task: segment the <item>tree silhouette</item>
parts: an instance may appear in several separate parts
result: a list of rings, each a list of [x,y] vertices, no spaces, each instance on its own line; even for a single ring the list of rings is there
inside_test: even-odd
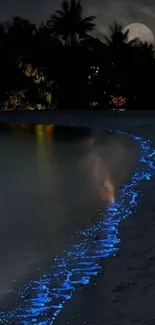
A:
[[[1,87],[0,98],[1,108],[5,101],[11,102],[14,97],[17,104],[23,107],[28,105],[36,108],[39,103],[48,108],[50,105],[46,99],[47,95],[52,97],[58,108],[69,109],[83,109],[90,108],[90,103],[97,103],[98,108],[103,109],[109,109],[112,96],[127,99],[127,104],[129,109],[139,109],[149,107],[154,107],[154,88],[155,64],[154,49],[152,45],[140,42],[137,38],[129,42],[128,39],[128,29],[125,33],[121,24],[115,22],[110,27],[110,31],[109,35],[104,37],[105,42],[91,36],[89,33],[95,28],[94,17],[83,17],[83,9],[80,1],[76,0],[63,1],[61,9],[56,11],[50,18],[48,22],[37,27],[28,20],[20,17],[14,17],[4,25],[0,23],[0,79]]]
[[[87,33],[91,32],[95,27],[94,21],[95,17],[93,16],[86,17],[82,18],[83,9],[80,1],[72,0],[68,1],[63,1],[61,6],[61,10],[56,10],[55,14],[51,15],[50,19],[47,23],[47,25],[53,35],[61,38],[65,43],[66,44],[71,44],[77,41],[86,37]]]
[[[104,36],[104,38],[108,48],[108,70],[107,91],[110,97],[111,96],[127,96],[128,88],[128,77],[127,72],[129,64],[130,66],[131,60],[131,50],[133,47],[138,45],[138,39],[136,38],[131,41],[128,41],[128,37],[129,29],[125,32],[123,32],[123,27],[120,23],[114,22],[114,24],[110,26],[110,34],[108,38],[108,36]]]
[[[104,36],[106,42],[109,47],[113,49],[118,49],[122,50],[126,45],[133,45],[137,43],[138,39],[139,38],[136,38],[130,41],[128,39],[129,30],[128,30],[125,32],[123,32],[123,26],[120,24],[116,22],[113,23],[115,24],[110,25],[110,35],[109,37],[105,35]]]
[[[130,102],[130,108],[136,109],[140,109],[151,108],[151,110],[154,105],[154,85],[155,63],[153,46],[146,43],[139,42],[137,45],[132,47],[129,52],[128,57],[128,64],[126,67],[126,79],[129,102]]]

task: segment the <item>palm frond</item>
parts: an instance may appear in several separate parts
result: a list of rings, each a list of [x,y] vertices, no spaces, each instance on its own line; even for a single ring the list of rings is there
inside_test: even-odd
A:
[[[81,1],[77,1],[79,2],[76,2],[76,11],[78,16],[82,16],[82,8]]]
[[[68,11],[70,6],[68,1],[64,0],[62,3],[61,8],[62,6],[62,11],[67,12]]]
[[[82,21],[84,24],[89,23],[91,23],[95,25],[96,24],[92,22],[95,20],[95,16],[89,16],[84,18],[83,17]]]
[[[55,14],[53,14],[50,19],[50,20],[47,21],[47,26],[51,26],[57,24],[61,21],[61,17],[60,17]]]
[[[112,42],[111,41],[111,40],[108,36],[104,35],[103,34],[104,41],[105,39],[106,44],[110,46]]]
[[[127,31],[123,33],[124,35],[124,39],[127,40],[128,39],[129,29]]]
[[[65,16],[64,15],[64,12],[61,10],[57,10],[56,9],[55,14],[60,16],[61,17]]]
[[[94,16],[86,17],[82,18],[82,8],[81,1],[73,0],[68,1],[64,0],[61,6],[61,10],[56,10],[54,14],[52,15],[47,23],[47,27],[51,30],[52,33],[55,33],[65,40],[70,39],[69,43],[70,42],[75,42],[73,41],[79,39],[82,37],[88,32],[92,31],[95,27],[95,23],[94,22],[95,18]]]
[[[130,45],[136,45],[137,43],[138,41],[139,43],[139,38],[135,38],[131,40],[127,43]]]

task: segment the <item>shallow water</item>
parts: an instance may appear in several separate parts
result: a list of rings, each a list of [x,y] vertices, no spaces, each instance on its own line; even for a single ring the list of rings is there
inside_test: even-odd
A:
[[[75,234],[77,230],[84,228],[88,222],[93,223],[99,219],[99,207],[102,211],[108,204],[116,199],[119,186],[129,177],[138,157],[135,143],[129,138],[124,136],[105,133],[101,134],[82,129],[70,128],[57,128],[53,126],[31,126],[0,125],[0,145],[1,149],[0,170],[1,187],[0,204],[1,208],[0,247],[0,304],[6,303],[8,298],[7,291],[11,288],[17,288],[31,276],[35,277],[39,269],[46,270],[53,264],[54,257],[70,244],[70,237]]]

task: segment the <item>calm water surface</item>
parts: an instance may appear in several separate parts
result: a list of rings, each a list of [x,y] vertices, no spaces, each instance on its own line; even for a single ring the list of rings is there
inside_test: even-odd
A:
[[[99,209],[104,210],[107,204],[117,199],[118,187],[129,177],[137,158],[135,143],[130,138],[118,135],[112,135],[107,133],[99,134],[82,129],[47,126],[32,126],[0,125],[0,146],[1,150],[0,169],[1,190],[0,201],[1,211],[0,222],[0,303],[3,303],[7,296],[6,290],[16,287],[29,280],[29,276],[35,276],[38,268],[44,271],[52,265],[54,257],[69,245],[71,236],[79,229],[86,227],[89,218],[92,223],[100,218]]]

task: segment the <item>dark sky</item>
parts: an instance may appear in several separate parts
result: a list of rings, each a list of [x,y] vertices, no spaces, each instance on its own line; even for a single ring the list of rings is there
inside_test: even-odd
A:
[[[105,33],[109,24],[115,20],[122,23],[126,25],[133,22],[140,22],[146,24],[153,32],[155,35],[155,0],[95,0],[83,0],[82,2],[84,6],[86,14],[91,14],[96,15],[97,19],[97,29],[98,33]],[[44,21],[49,18],[50,14],[56,9],[58,9],[60,4],[61,4],[61,0],[0,0],[0,20],[3,21],[8,20],[12,16],[20,15],[20,16],[28,18],[38,24],[40,21]]]

